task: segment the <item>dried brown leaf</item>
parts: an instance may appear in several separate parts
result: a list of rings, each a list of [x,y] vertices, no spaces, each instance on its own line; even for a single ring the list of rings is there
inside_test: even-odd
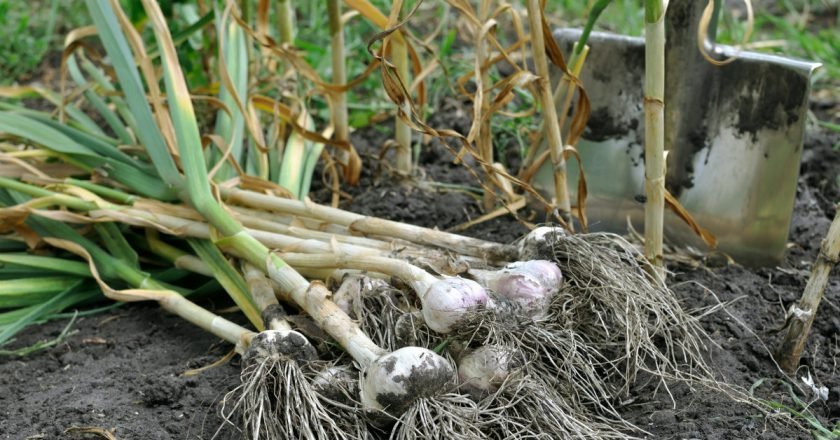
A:
[[[717,244],[717,239],[711,232],[699,225],[692,216],[670,192],[666,188],[665,193],[665,200],[666,206],[672,209],[680,219],[684,221],[710,248],[715,248]]]

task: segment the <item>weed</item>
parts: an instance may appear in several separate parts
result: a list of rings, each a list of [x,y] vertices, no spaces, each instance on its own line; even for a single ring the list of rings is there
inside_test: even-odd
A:
[[[811,404],[802,400],[797,394],[790,383],[784,381],[762,378],[755,382],[750,388],[750,395],[754,395],[755,390],[766,382],[776,382],[787,390],[789,396],[793,403],[790,405],[779,401],[763,400],[760,401],[774,411],[780,411],[788,414],[794,418],[808,425],[812,434],[816,440],[836,440],[840,439],[840,422],[836,423],[833,427],[826,427],[814,413],[810,409]]]
[[[3,0],[0,3],[0,78],[0,82],[7,83],[26,73],[33,71],[38,65],[46,52],[53,37],[58,6],[58,2],[53,0],[49,13],[45,18],[38,15],[30,16],[28,12],[31,6],[27,3]]]
[[[57,337],[51,340],[46,340],[37,342],[33,345],[17,349],[11,350],[0,349],[0,356],[14,356],[23,357],[33,353],[59,344],[66,340],[70,336],[76,334],[79,330],[71,330],[74,323],[75,323],[77,315],[73,313],[73,315],[68,323]]]

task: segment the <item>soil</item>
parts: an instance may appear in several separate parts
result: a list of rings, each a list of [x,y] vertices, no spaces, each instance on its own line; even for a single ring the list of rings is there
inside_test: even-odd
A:
[[[110,430],[118,439],[239,439],[239,433],[219,417],[223,395],[238,384],[239,358],[191,376],[184,372],[213,364],[231,350],[230,346],[149,304],[133,304],[100,314],[77,319],[72,326],[74,333],[55,346],[24,357],[0,357],[0,439],[85,438],[87,434],[64,432],[71,427],[96,427]],[[794,406],[789,391],[777,381],[788,378],[823,426],[833,426],[840,418],[840,376],[836,373],[840,352],[840,278],[833,276],[807,346],[800,373],[791,379],[780,373],[769,353],[779,340],[786,309],[801,295],[812,263],[834,213],[833,202],[840,199],[836,178],[840,156],[832,147],[839,136],[811,128],[807,137],[788,252],[783,263],[773,268],[749,269],[734,264],[721,266],[714,258],[701,265],[671,264],[671,287],[689,309],[698,310],[724,303],[726,307],[701,319],[711,338],[709,361],[723,381],[746,388],[764,379],[756,394],[761,398]],[[355,132],[353,140],[367,162],[360,186],[346,189],[353,198],[342,205],[349,210],[443,229],[452,227],[481,215],[480,201],[469,188],[478,186],[469,170],[451,162],[451,153],[438,142],[432,142],[419,157],[424,174],[409,185],[373,165],[387,134],[373,127]],[[749,438],[778,439],[811,438],[801,419],[786,423],[784,415],[741,404],[713,391],[676,386],[667,391],[640,385],[621,410],[627,419],[650,433],[650,438],[745,439]],[[527,230],[509,215],[471,227],[465,234],[506,243],[519,237]],[[430,123],[467,131],[470,115],[459,102],[447,102]],[[55,338],[67,324],[66,320],[33,326],[20,335],[15,347]],[[799,378],[809,373],[817,384],[830,389],[827,401],[817,400]],[[330,197],[327,189],[315,188],[314,197],[323,201]],[[201,303],[219,311],[230,304],[220,298],[218,303]],[[446,182],[447,189],[436,188],[429,182]]]

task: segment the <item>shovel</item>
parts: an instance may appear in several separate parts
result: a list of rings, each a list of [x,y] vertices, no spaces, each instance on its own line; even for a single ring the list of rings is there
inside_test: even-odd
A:
[[[667,162],[666,187],[696,221],[717,237],[718,249],[742,264],[756,266],[778,263],[784,254],[792,213],[802,148],[811,75],[819,64],[752,52],[705,42],[708,54],[716,60],[737,59],[719,68],[704,59],[697,48],[697,29],[706,2],[698,0],[671,0],[667,10],[666,83],[665,107]],[[643,228],[644,194],[643,115],[644,39],[594,32],[589,39],[590,52],[580,78],[590,98],[592,111],[586,132],[577,146],[588,184],[587,213],[591,231],[627,232],[628,220],[638,231]],[[666,241],[676,245],[707,249],[698,236],[673,212],[666,210],[664,232]],[[581,31],[561,29],[553,35],[568,54]],[[549,165],[536,174],[533,186],[544,192],[551,192],[553,179]],[[568,161],[569,188],[574,189],[580,170],[574,161]]]

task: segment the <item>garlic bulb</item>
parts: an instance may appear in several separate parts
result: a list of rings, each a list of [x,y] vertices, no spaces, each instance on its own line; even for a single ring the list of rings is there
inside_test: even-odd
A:
[[[445,392],[447,388],[455,386],[456,380],[455,370],[448,360],[430,350],[419,347],[405,347],[380,357],[364,370],[360,384],[361,400],[364,407],[375,410],[382,410],[394,415],[399,415],[405,412],[417,398],[436,396]]]
[[[510,301],[517,306],[520,313],[536,318],[544,316],[553,297],[559,290],[562,285],[562,274],[559,268],[552,262],[545,260],[530,260],[532,261],[516,262],[509,265],[487,278],[488,287],[500,296]]]
[[[487,345],[472,351],[463,356],[458,363],[458,375],[462,390],[467,391],[475,401],[484,397],[495,392],[508,378],[512,370],[522,365],[521,359],[512,348],[491,345]]]
[[[458,277],[450,277],[435,282],[429,287],[421,298],[423,317],[429,327],[436,332],[449,333],[468,313],[473,312],[483,307],[492,307],[492,300],[485,289],[475,281]]]

